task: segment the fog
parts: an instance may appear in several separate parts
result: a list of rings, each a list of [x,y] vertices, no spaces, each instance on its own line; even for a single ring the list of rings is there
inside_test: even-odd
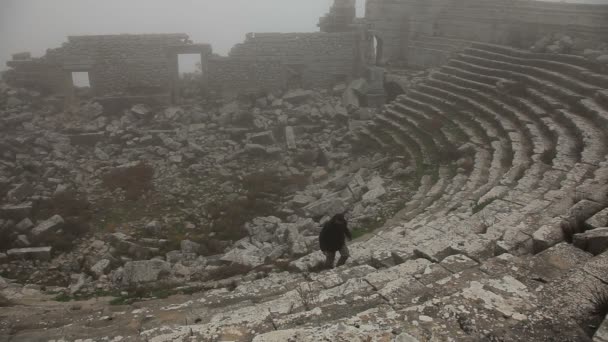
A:
[[[0,66],[3,70],[12,53],[23,51],[30,51],[36,56],[42,56],[47,48],[59,47],[68,35],[137,33],[160,33],[181,32],[189,34],[193,41],[199,43],[212,43],[215,53],[226,54],[234,44],[242,41],[247,32],[310,32],[318,30],[317,25],[319,17],[326,13],[331,5],[332,0],[135,0],[0,0]],[[359,16],[363,15],[364,1],[359,1]]]
[[[310,32],[318,30],[316,26],[319,17],[328,11],[333,0],[140,0],[0,0],[0,69],[4,69],[6,63],[12,53],[24,51],[31,51],[35,57],[43,55],[47,48],[59,47],[68,35],[137,33],[158,33],[181,32],[189,34],[192,40],[199,43],[211,43],[217,53],[226,54],[234,44],[242,41],[247,32]],[[593,3],[608,3],[608,0],[572,0],[568,2]],[[358,0],[358,16],[364,16],[364,0]]]

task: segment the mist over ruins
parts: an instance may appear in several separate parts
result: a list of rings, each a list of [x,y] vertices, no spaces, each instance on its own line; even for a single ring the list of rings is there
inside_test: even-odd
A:
[[[0,79],[0,342],[238,341],[275,342],[355,341],[359,342],[512,341],[608,341],[608,25],[608,2],[574,3],[527,0],[366,0],[364,12],[357,12],[355,0],[334,0],[314,32],[242,32],[243,40],[223,56],[214,51],[214,41],[197,42],[187,33],[72,35],[41,55],[13,50]]]

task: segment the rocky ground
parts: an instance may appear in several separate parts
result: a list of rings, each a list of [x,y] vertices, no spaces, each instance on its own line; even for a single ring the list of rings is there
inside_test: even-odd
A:
[[[409,188],[414,186],[416,172],[402,156],[366,151],[365,146],[353,146],[351,136],[352,117],[370,118],[371,112],[348,111],[341,104],[340,93],[297,90],[280,97],[269,95],[247,96],[230,103],[192,98],[181,106],[133,104],[115,106],[84,100],[65,112],[59,99],[24,89],[13,89],[2,83],[0,87],[0,130],[0,195],[2,199],[0,210],[0,275],[63,300],[111,294],[124,297],[154,296],[154,290],[166,295],[168,287],[187,286],[194,288],[216,285],[208,283],[239,275],[260,276],[314,250],[321,224],[333,213],[348,212],[356,237],[374,229],[400,208]]]

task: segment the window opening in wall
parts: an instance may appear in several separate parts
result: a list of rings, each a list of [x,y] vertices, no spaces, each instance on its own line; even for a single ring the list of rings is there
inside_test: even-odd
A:
[[[201,58],[201,54],[178,54],[178,73],[180,79],[193,79],[200,76],[202,73]]]
[[[90,83],[89,72],[72,72],[72,82],[75,88],[90,88]]]
[[[357,18],[361,18],[365,17],[365,14],[366,0],[356,0],[356,16]]]

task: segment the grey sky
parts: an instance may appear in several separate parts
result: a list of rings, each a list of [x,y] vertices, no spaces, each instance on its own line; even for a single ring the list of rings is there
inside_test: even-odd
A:
[[[145,33],[158,33],[179,32],[188,33],[195,42],[212,44],[217,53],[226,54],[231,46],[243,40],[246,32],[312,32],[318,29],[316,25],[319,17],[328,11],[333,0],[0,0],[0,69],[4,69],[6,60],[10,59],[11,52],[31,51],[35,56],[43,55],[46,49],[60,46],[68,35],[96,34]],[[608,3],[608,0],[569,0],[573,2],[585,2]],[[358,0],[359,16],[363,16],[364,0]]]

